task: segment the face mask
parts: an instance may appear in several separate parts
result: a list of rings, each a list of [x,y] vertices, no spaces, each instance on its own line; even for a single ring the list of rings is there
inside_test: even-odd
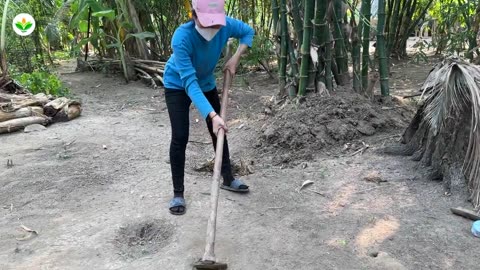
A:
[[[196,25],[195,27],[198,32],[202,37],[208,41],[210,41],[213,39],[220,29],[210,28],[201,28]]]

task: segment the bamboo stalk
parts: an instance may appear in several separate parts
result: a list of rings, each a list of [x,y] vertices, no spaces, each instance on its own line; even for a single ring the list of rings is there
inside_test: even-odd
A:
[[[395,42],[395,37],[397,32],[399,17],[401,0],[395,0],[395,4],[392,11],[392,16],[388,31],[387,50],[387,57],[392,51],[392,49]]]
[[[279,9],[278,0],[273,0],[271,1],[272,9],[272,13],[273,27],[272,31],[274,36],[276,37],[277,35],[278,24],[280,16],[279,13]]]
[[[369,78],[368,74],[369,70],[370,54],[369,55],[370,41],[370,28],[371,6],[371,2],[368,0],[362,0],[361,12],[362,16],[363,27],[362,31],[363,35],[362,56],[362,86],[364,92],[368,87]]]
[[[334,0],[333,16],[334,20],[333,22],[334,28],[335,54],[336,64],[337,64],[340,81],[336,83],[343,86],[346,82],[346,74],[348,71],[348,65],[345,51],[346,51],[345,41],[344,40],[342,28],[343,23],[342,12],[342,4],[343,4],[342,0]]]
[[[360,59],[360,55],[361,45],[359,37],[359,33],[358,27],[354,26],[352,30],[352,51],[353,73],[353,88],[355,92],[360,93],[361,91],[361,81],[360,66],[361,64]]]
[[[300,16],[300,8],[302,1],[303,0],[290,0],[292,5],[291,12],[293,20],[293,24],[297,38],[298,46],[301,47],[303,39],[303,29],[302,24],[303,26],[302,20]]]
[[[328,22],[329,20],[328,11],[330,4],[330,0],[317,0],[317,9],[320,8],[321,14],[319,14],[320,18],[319,32],[320,36],[320,44],[323,49],[324,55],[324,67],[325,85],[328,91],[333,91],[332,62],[332,51],[331,32],[330,27]]]
[[[378,14],[377,37],[377,45],[376,47],[378,51],[379,58],[380,80],[381,92],[382,96],[389,96],[388,70],[388,64],[386,52],[385,36],[384,32],[385,22],[385,0],[378,0]]]
[[[279,67],[279,96],[285,96],[286,91],[285,86],[286,88],[286,77],[287,55],[287,26],[288,28],[287,21],[287,17],[286,0],[280,0],[280,4],[281,30],[281,37]]]
[[[304,21],[304,25],[303,40],[301,48],[301,56],[302,54],[300,73],[300,78],[298,94],[300,96],[304,96],[309,80],[309,68],[311,60],[310,53],[310,46],[312,31],[312,20],[315,8],[314,0],[308,0],[305,2]]]
[[[312,45],[318,48],[318,52],[319,60],[315,76],[316,76],[317,86],[319,81],[326,84],[325,75],[324,71],[325,69],[324,57],[321,57],[324,46],[325,48],[324,28],[326,22],[325,17],[328,4],[323,0],[316,0],[316,4],[314,20],[313,27],[312,41]]]
[[[289,74],[291,82],[291,87],[289,87],[290,91],[288,91],[289,97],[293,98],[297,95],[298,77],[299,72],[298,70],[298,66],[297,59],[295,53],[295,49],[292,41],[289,37],[288,32],[287,33],[288,38],[287,43],[287,48],[289,56],[290,62],[290,70]]]

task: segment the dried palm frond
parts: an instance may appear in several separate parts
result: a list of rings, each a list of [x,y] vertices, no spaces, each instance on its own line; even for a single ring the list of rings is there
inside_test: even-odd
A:
[[[433,68],[422,87],[422,97],[424,97],[425,107],[423,120],[428,126],[435,136],[445,128],[447,119],[453,117],[459,122],[462,117],[469,116],[466,114],[471,114],[470,125],[470,131],[468,145],[463,163],[463,172],[467,180],[473,203],[476,207],[480,206],[480,66],[476,66],[456,58],[448,58]]]

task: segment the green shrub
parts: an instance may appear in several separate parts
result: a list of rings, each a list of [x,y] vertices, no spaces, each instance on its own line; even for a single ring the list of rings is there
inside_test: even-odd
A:
[[[16,78],[20,83],[24,87],[29,90],[32,94],[43,93],[48,95],[59,96],[64,96],[69,95],[69,89],[65,87],[61,81],[56,75],[48,73],[44,71],[35,71],[31,73],[24,73]]]

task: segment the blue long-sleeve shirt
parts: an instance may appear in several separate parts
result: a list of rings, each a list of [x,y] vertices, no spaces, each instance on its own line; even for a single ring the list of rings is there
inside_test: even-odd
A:
[[[169,89],[182,91],[186,92],[204,119],[214,110],[202,92],[212,91],[216,86],[216,82],[214,74],[214,70],[220,57],[222,50],[230,37],[239,39],[240,44],[245,44],[249,47],[252,46],[254,31],[249,25],[239,20],[233,18],[227,17],[225,26],[221,28],[211,41],[207,41],[199,34],[195,28],[195,21],[190,21],[181,25],[175,32],[172,38],[172,45],[173,53],[167,62],[164,73],[164,86]]]

